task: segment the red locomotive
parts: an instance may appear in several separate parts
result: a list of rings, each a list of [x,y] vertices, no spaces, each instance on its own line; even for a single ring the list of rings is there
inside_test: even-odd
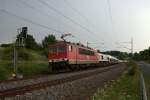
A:
[[[73,43],[62,41],[60,41],[53,44],[50,44],[49,47],[48,60],[49,58],[49,68],[51,68],[51,70],[55,70],[67,68],[68,69],[74,70],[75,69],[84,68],[90,66],[92,66],[98,64],[99,60],[98,54],[97,53],[94,49],[90,48],[78,43]]]

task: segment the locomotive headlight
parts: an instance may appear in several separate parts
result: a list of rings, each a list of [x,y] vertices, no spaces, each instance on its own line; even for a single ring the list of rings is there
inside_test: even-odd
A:
[[[52,62],[52,60],[49,60],[49,62]]]
[[[69,59],[65,58],[63,59],[66,61]]]

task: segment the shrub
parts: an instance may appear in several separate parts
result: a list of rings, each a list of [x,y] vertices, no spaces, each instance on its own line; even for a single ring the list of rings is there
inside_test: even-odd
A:
[[[136,71],[134,66],[131,66],[128,70],[128,75],[132,76],[136,74],[135,73]]]

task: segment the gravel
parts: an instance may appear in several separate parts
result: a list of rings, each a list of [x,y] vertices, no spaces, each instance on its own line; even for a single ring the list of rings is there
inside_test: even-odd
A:
[[[11,89],[15,88],[22,87],[29,85],[40,83],[49,81],[53,80],[62,79],[63,78],[72,76],[86,73],[93,72],[97,70],[102,70],[110,68],[110,67],[106,67],[97,69],[82,71],[69,73],[65,73],[54,75],[41,76],[41,77],[32,78],[20,80],[14,81],[16,80],[12,81],[5,81],[0,83],[0,91],[8,90]],[[111,67],[115,67],[116,66],[111,66]]]
[[[114,66],[119,66],[109,71],[93,75],[89,77],[84,78],[61,84],[49,87],[44,88],[44,89],[37,90],[31,91],[33,92],[22,94],[24,95],[18,95],[14,97],[1,99],[0,100],[89,100],[92,95],[96,92],[97,88],[100,88],[104,86],[105,82],[106,82],[117,79],[125,68],[125,64],[119,64],[121,65],[116,65]],[[69,74],[72,75],[72,73]],[[67,75],[66,73],[65,75]]]

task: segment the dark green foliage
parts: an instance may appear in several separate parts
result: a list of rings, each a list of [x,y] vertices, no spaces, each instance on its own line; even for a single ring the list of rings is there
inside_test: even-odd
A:
[[[1,47],[10,47],[14,44],[10,43],[8,44],[1,44]]]
[[[43,49],[44,48],[48,48],[48,44],[56,42],[56,39],[54,35],[50,35],[46,36],[42,42]]]
[[[35,40],[33,36],[31,35],[27,35],[27,37],[25,41],[25,47],[29,49],[34,49],[35,51],[38,47],[38,45]]]
[[[128,75],[132,76],[135,75],[135,68],[136,67],[132,66],[128,69]]]
[[[40,47],[39,43],[38,45],[37,43],[32,35],[27,34],[26,38],[23,38],[24,44],[25,44],[25,48],[34,50],[38,50]],[[18,43],[22,40],[19,40],[21,36],[21,35],[20,33],[17,37],[16,42],[18,47],[18,44],[20,47],[20,43]],[[21,41],[21,43],[22,43],[22,42]],[[22,45],[21,44],[21,46],[22,46]]]
[[[129,65],[128,70],[128,75],[131,76],[135,75],[136,71],[137,67],[136,69],[137,65],[134,61],[130,60],[128,63],[128,67]]]
[[[134,53],[133,58],[135,60],[142,60],[150,62],[150,48],[149,48],[147,49],[146,49],[142,51],[141,51],[138,53]]]
[[[57,41],[55,36],[53,35],[49,35],[45,37],[42,41],[42,52],[41,53],[47,57],[48,53],[48,45],[52,43],[55,43]]]

